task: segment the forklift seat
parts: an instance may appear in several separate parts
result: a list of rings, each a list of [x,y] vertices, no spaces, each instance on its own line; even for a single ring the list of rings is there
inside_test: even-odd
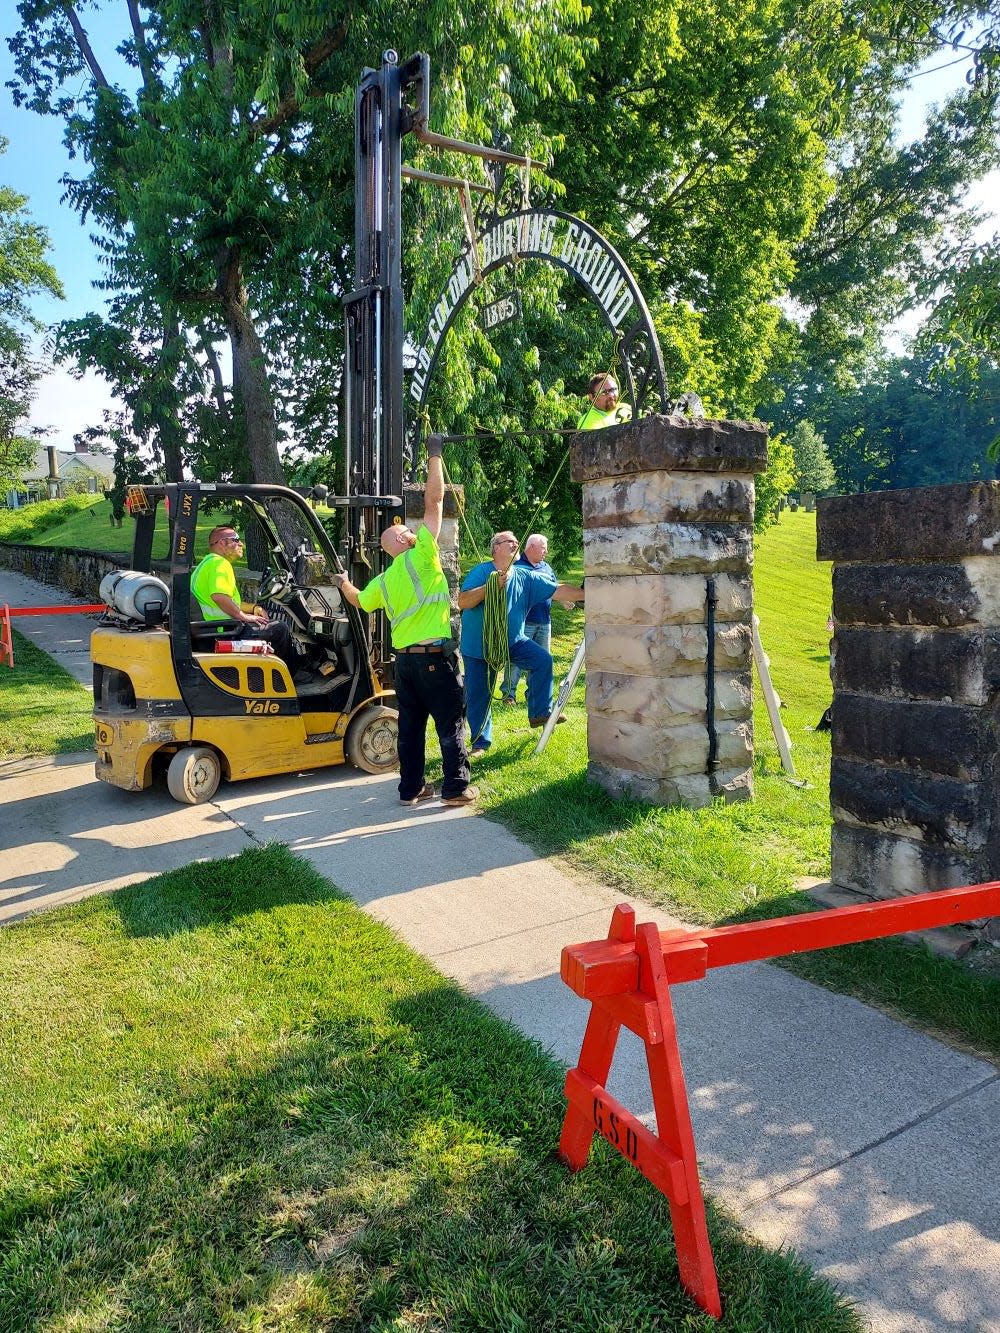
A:
[[[204,619],[201,606],[197,599],[191,597],[191,628],[192,650],[196,652],[211,652],[213,644],[221,640],[232,639],[242,630],[242,623],[230,618],[208,621]]]
[[[356,654],[353,636],[347,616],[338,618],[335,622],[334,638],[338,658],[345,671],[352,675],[356,668]]]

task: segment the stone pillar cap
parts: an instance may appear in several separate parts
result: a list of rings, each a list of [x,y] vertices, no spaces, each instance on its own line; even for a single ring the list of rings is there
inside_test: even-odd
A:
[[[656,471],[731,472],[741,474],[757,474],[767,467],[767,427],[761,422],[697,419],[674,415],[655,414],[608,428],[580,432],[574,436],[571,451],[572,479],[577,482]]]
[[[1000,554],[1000,480],[976,482],[830,497],[817,502],[817,559],[878,564],[912,561],[943,561]]]

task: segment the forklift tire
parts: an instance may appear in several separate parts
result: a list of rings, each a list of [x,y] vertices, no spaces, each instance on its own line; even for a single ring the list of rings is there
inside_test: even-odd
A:
[[[348,760],[356,767],[367,773],[382,774],[392,771],[398,767],[398,714],[396,710],[377,705],[373,705],[362,709],[349,724],[345,742],[345,753]]]
[[[179,802],[194,805],[206,802],[214,795],[219,785],[222,773],[220,760],[215,751],[207,747],[197,746],[179,750],[171,759],[167,772],[167,783],[170,794]]]

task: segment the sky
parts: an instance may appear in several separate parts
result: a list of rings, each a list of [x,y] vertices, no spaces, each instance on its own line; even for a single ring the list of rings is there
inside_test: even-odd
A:
[[[14,107],[10,90],[4,86],[13,73],[13,62],[5,40],[16,28],[14,5],[8,4],[0,21],[0,133],[10,141],[7,153],[0,158],[0,182],[27,196],[29,217],[47,228],[52,244],[51,259],[65,288],[65,301],[40,296],[32,305],[36,316],[46,324],[103,309],[104,295],[91,285],[100,275],[97,253],[75,213],[62,200],[61,175],[82,173],[83,163],[70,161],[62,142],[62,121]],[[73,433],[100,421],[104,409],[115,404],[105,381],[90,373],[79,381],[59,367],[42,381],[29,424],[50,430],[46,441],[71,450]],[[968,62],[955,63],[954,53],[943,52],[929,59],[916,75],[902,104],[899,137],[903,143],[920,135],[927,106],[940,102],[963,82]],[[109,77],[126,82],[125,67],[113,50],[120,31],[121,7],[88,14],[88,31],[95,51]],[[972,188],[968,200],[985,211],[1000,213],[1000,172],[995,172]],[[901,337],[914,331],[919,317],[915,315],[900,325],[891,343],[893,350],[902,350]],[[996,218],[983,228],[983,240],[1000,227]]]

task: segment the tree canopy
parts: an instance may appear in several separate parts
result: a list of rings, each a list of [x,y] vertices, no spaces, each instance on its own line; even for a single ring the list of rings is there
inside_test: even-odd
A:
[[[832,7],[827,0],[641,0],[543,0],[526,8],[508,0],[469,9],[450,0],[322,6],[289,0],[277,10],[260,0],[230,6],[186,0],[19,0],[14,97],[40,113],[59,116],[81,169],[64,182],[72,205],[95,232],[105,266],[109,309],[61,328],[56,352],[111,376],[130,418],[121,429],[152,450],[168,476],[193,467],[204,477],[281,480],[283,450],[336,469],[343,297],[353,284],[353,104],[358,75],[388,47],[431,54],[433,129],[475,141],[504,143],[533,159],[534,203],[554,202],[585,217],[614,243],[639,279],[659,330],[672,391],[697,390],[711,415],[760,414],[790,431],[830,390],[852,390],[875,368],[878,330],[940,281],[942,256],[960,254],[974,220],[962,212],[964,188],[996,162],[996,93],[990,29],[980,36],[977,85],[939,109],[919,143],[895,145],[896,100],[907,76],[930,51],[956,39],[981,7],[956,0],[875,0]],[[519,528],[538,512],[559,537],[575,530],[579,505],[563,469],[563,431],[576,419],[589,372],[613,362],[614,341],[585,300],[540,266],[525,262],[486,284],[450,333],[430,402],[433,427],[477,437],[449,450],[449,465],[489,522]],[[418,337],[465,236],[456,196],[407,185],[403,265],[409,332]],[[86,35],[89,13],[114,8],[130,78],[114,81]],[[525,317],[486,336],[476,321],[477,306],[508,284],[523,292]],[[456,175],[470,174],[469,160],[431,154],[407,139],[410,161]],[[955,315],[981,331],[985,322],[956,266]]]
[[[29,411],[43,367],[33,354],[31,336],[43,327],[32,312],[32,300],[42,292],[62,297],[62,288],[55,270],[46,257],[50,247],[46,230],[30,220],[27,210],[28,199],[0,183],[0,487],[17,476],[24,465],[25,443],[15,435],[16,428]],[[7,149],[8,141],[0,135],[0,159]]]

